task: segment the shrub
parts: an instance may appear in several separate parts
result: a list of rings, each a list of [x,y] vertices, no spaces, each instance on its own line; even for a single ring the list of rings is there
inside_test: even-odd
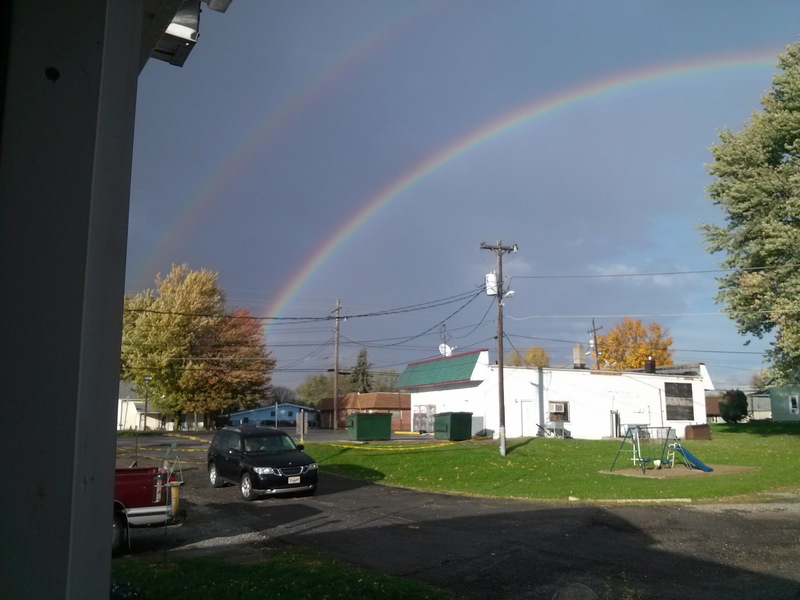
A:
[[[740,390],[727,390],[719,402],[720,414],[723,420],[727,423],[738,423],[745,419],[748,415],[748,403],[746,395]]]

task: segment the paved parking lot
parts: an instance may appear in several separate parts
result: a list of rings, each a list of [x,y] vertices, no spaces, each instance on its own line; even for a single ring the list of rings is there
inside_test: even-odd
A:
[[[133,532],[133,556],[167,551],[169,555],[212,554],[238,560],[256,560],[276,546],[289,544],[308,547],[354,564],[397,575],[419,579],[454,591],[458,598],[548,599],[567,584],[584,584],[600,598],[661,599],[800,598],[800,502],[789,496],[782,502],[752,505],[620,506],[556,505],[433,494],[359,482],[322,473],[318,494],[311,498],[268,498],[249,503],[242,501],[235,486],[215,490],[208,485],[204,463],[204,435],[195,440],[177,441],[184,480],[182,503],[189,515],[185,524],[167,531]],[[165,442],[153,437],[139,444],[140,457],[162,455]],[[129,445],[120,448],[121,460],[128,460]]]

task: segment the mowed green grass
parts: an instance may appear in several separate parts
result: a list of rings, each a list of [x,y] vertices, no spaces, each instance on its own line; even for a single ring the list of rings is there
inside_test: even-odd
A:
[[[354,568],[299,547],[271,551],[265,560],[244,564],[211,557],[177,559],[166,562],[153,562],[138,560],[116,560],[112,565],[112,581],[134,587],[146,600],[260,600],[265,598],[303,600],[351,600],[355,598],[381,598],[401,600],[446,600],[452,598],[452,594],[415,581]],[[121,592],[117,598],[132,597]]]
[[[308,443],[307,448],[320,464],[323,476],[327,472],[379,483],[432,491],[545,501],[597,501],[690,499],[694,501],[760,500],[769,492],[800,491],[800,482],[795,461],[800,453],[800,424],[778,424],[763,421],[737,425],[713,424],[711,441],[680,441],[688,450],[708,465],[757,467],[751,470],[722,474],[720,469],[715,473],[672,478],[659,478],[660,471],[648,470],[646,477],[628,477],[609,473],[620,446],[620,441],[567,440],[548,438],[508,439],[506,457],[500,456],[497,441],[435,442],[384,442],[329,444]],[[617,461],[615,472],[630,465],[630,451],[626,448]]]

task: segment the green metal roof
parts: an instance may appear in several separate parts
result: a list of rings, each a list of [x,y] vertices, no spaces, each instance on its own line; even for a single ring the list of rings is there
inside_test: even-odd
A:
[[[427,360],[409,364],[398,379],[395,385],[395,389],[404,389],[470,381],[475,366],[482,351],[475,351],[457,355]]]

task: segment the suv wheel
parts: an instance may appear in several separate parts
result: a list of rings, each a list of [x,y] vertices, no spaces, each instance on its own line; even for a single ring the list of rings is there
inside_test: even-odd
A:
[[[219,475],[216,465],[213,462],[208,465],[209,480],[212,486],[216,488],[220,488],[225,484]]]
[[[245,500],[250,501],[254,500],[256,496],[252,486],[252,482],[251,477],[249,473],[245,472],[241,477],[240,486],[241,495]]]

